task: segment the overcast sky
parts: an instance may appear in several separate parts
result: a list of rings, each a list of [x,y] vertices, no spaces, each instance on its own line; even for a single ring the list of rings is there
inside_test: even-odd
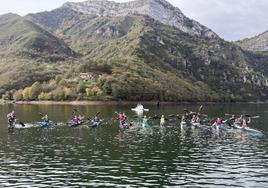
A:
[[[198,21],[202,24],[210,28],[223,38],[227,40],[236,40],[245,38],[253,36],[268,30],[268,0],[167,0],[171,3],[181,9],[183,13],[189,17]],[[47,10],[51,10],[60,6],[68,0],[2,0],[0,3],[0,14],[4,14],[10,12],[19,14],[24,15],[28,13],[32,13]],[[120,2],[125,2],[130,0],[114,0]],[[69,0],[75,2],[83,1],[84,0]]]

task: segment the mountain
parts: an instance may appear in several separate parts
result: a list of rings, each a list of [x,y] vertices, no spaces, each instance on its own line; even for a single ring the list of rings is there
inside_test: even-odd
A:
[[[68,47],[63,41],[40,27],[39,26],[20,16],[15,14],[6,14],[0,16],[0,88],[0,95],[10,90],[23,88],[28,86],[37,81],[44,82],[42,81],[47,81],[55,77],[60,72],[57,68],[51,69],[53,65],[49,68],[45,62],[51,62],[64,61],[75,56],[75,52]]]
[[[268,31],[265,32],[257,36],[250,38],[249,38],[242,40],[236,42],[236,44],[240,46],[244,49],[249,51],[264,52],[268,52]]]
[[[18,53],[26,55],[26,54],[36,56],[42,56],[46,55],[53,56],[64,56],[66,57],[74,55],[74,52],[60,39],[59,39],[52,34],[43,29],[34,23],[24,18],[14,14],[6,14],[1,16],[0,17],[0,42],[1,54],[18,54]]]
[[[35,24],[40,28],[61,41],[78,55],[74,62],[63,61],[52,65],[59,71],[54,73],[55,77],[43,83],[38,94],[34,99],[26,93],[35,89],[37,84],[15,92],[16,99],[32,100],[36,99],[43,100],[117,99],[126,100],[154,100],[177,101],[243,101],[263,99],[268,98],[268,57],[264,54],[245,51],[235,44],[225,41],[217,36],[214,32],[199,23],[184,16],[182,12],[164,0],[138,0],[126,3],[118,3],[101,0],[93,0],[80,3],[67,3],[55,10],[28,15],[24,18]],[[87,73],[92,80],[85,80],[81,79],[80,73]],[[100,76],[91,76],[96,74]]]
[[[61,8],[56,10],[49,13],[47,12],[34,15],[29,15],[28,18],[32,17],[33,20],[38,20],[40,24],[52,29],[56,25],[60,23],[63,15],[68,18],[72,17],[74,12],[77,12],[81,14],[91,15],[95,15],[101,17],[121,17],[135,14],[146,15],[166,25],[172,26],[177,28],[191,35],[206,37],[217,37],[217,35],[209,29],[195,21],[188,18],[180,11],[180,9],[176,8],[166,1],[164,0],[139,0],[123,3],[117,3],[112,1],[102,0],[90,0],[85,2],[77,3],[65,3]],[[51,20],[51,23],[47,23],[47,20]],[[48,19],[44,19],[46,16]]]

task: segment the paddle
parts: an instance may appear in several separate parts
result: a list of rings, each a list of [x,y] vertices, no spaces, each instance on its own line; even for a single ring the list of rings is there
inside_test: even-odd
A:
[[[250,118],[255,119],[257,119],[261,117],[259,116],[254,116],[247,114],[243,116]]]
[[[20,121],[19,124],[23,127],[25,127],[25,124],[24,123]]]
[[[201,105],[198,110],[198,115],[199,115],[203,108],[203,105]]]
[[[191,112],[187,109],[182,110],[185,112]]]
[[[41,116],[43,116],[45,115],[40,112],[37,113]]]

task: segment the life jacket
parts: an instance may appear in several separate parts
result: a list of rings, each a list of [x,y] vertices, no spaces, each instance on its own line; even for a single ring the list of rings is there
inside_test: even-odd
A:
[[[99,117],[96,116],[93,121],[95,122],[99,122],[100,121]]]
[[[75,117],[71,120],[76,124],[80,124],[81,122],[80,118],[76,117],[78,118]]]
[[[216,124],[220,125],[224,123],[223,122],[220,118],[220,120],[218,120],[217,119]]]
[[[242,127],[245,128],[249,126],[247,120],[243,119],[242,122]]]
[[[43,121],[45,123],[49,123],[51,121],[47,118],[44,118]]]
[[[123,114],[122,116],[120,113],[119,118],[120,123],[124,123],[125,122],[125,118]]]
[[[7,119],[8,117],[8,122],[12,123],[15,122],[16,116],[14,115],[8,114]]]
[[[146,125],[148,125],[149,124],[149,120],[145,118],[143,120],[143,124]]]

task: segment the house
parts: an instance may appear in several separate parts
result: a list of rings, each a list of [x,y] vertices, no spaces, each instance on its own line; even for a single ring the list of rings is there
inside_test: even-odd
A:
[[[92,81],[97,79],[103,74],[100,72],[89,72],[85,73],[80,73],[80,78],[84,81]]]

